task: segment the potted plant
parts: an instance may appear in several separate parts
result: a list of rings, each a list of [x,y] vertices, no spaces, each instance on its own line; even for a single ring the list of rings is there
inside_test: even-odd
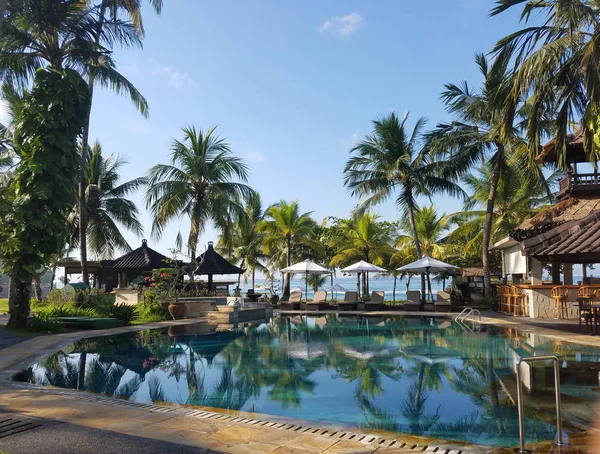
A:
[[[156,289],[156,297],[159,301],[167,306],[169,312],[173,319],[178,320],[184,317],[186,308],[184,304],[178,302],[178,294],[177,287],[179,283],[179,274],[177,269],[169,268],[162,268],[154,271],[151,277],[147,278],[150,287]]]

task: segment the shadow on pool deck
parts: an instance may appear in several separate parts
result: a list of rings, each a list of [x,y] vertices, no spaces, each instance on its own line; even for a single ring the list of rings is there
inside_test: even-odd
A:
[[[31,337],[16,335],[2,327],[8,322],[8,315],[0,315],[0,350],[11,346],[19,343],[30,338]]]

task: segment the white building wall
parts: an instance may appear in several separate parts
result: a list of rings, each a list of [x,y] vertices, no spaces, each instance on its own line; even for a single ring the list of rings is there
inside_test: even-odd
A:
[[[515,245],[503,250],[504,260],[504,266],[503,275],[522,274],[526,276],[528,272],[527,265],[527,258],[522,253],[520,245]]]

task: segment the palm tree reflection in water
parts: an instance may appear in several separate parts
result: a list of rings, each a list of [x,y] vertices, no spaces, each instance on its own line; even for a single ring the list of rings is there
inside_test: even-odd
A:
[[[440,322],[423,323],[421,319],[340,317],[327,315],[315,317],[277,317],[267,324],[259,324],[236,330],[199,335],[170,337],[162,330],[148,331],[113,337],[82,340],[21,373],[22,380],[68,388],[77,388],[141,402],[171,403],[268,413],[314,420],[325,419],[369,428],[502,445],[514,444],[518,438],[514,401],[497,377],[507,373],[510,357],[506,338],[491,335],[465,336],[458,326],[443,327]],[[532,441],[552,438],[552,426],[531,413],[528,417],[528,436]]]

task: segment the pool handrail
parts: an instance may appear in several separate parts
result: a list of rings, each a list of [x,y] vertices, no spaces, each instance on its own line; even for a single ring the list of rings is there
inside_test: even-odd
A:
[[[562,435],[561,402],[560,385],[560,373],[559,358],[556,356],[549,355],[547,356],[525,357],[518,357],[516,362],[517,384],[517,403],[518,411],[519,437],[520,443],[517,452],[524,453],[528,452],[525,448],[524,419],[522,382],[521,377],[521,364],[525,362],[542,361],[553,361],[554,368],[555,388],[556,409],[557,423],[557,439],[555,444],[559,446],[564,446]]]

